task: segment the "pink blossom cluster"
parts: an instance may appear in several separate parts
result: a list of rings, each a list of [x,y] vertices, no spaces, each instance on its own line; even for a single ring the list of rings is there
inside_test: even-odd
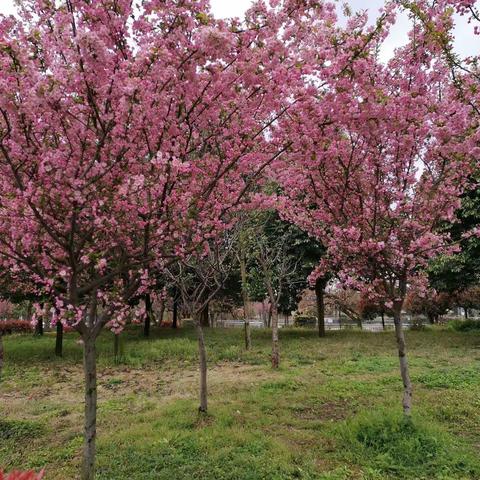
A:
[[[420,271],[432,257],[452,248],[438,227],[453,220],[463,186],[479,154],[477,77],[464,72],[452,79],[452,68],[432,39],[431,28],[440,30],[446,43],[451,37],[451,4],[466,12],[475,2],[417,2],[425,24],[415,25],[406,44],[386,66],[377,56],[398,13],[394,2],[388,3],[372,26],[365,13],[350,16],[345,26],[340,26],[333,2],[289,0],[254,3],[243,20],[215,20],[206,1],[147,0],[134,10],[129,0],[113,2],[68,2],[67,8],[57,8],[54,1],[26,0],[20,8],[20,18],[0,17],[0,265],[24,288],[54,297],[53,316],[80,330],[92,327],[91,311],[101,311],[102,322],[118,332],[129,319],[128,300],[151,291],[157,274],[171,262],[195,252],[206,254],[209,243],[234,225],[239,211],[270,205],[324,243],[329,253],[317,273],[334,268],[345,283],[392,294],[400,280],[420,283]],[[273,179],[283,192],[265,200],[262,188]]]
[[[249,9],[244,24],[216,20],[210,13],[207,1],[147,1],[135,12],[128,0],[105,4],[101,2],[70,2],[66,8],[57,8],[54,2],[27,0],[20,8],[20,19],[0,17],[0,255],[2,266],[35,292],[55,297],[55,314],[66,324],[78,327],[87,323],[88,303],[94,300],[114,330],[122,327],[125,317],[120,306],[149,287],[150,271],[160,271],[167,262],[204,248],[208,241],[232,226],[237,210],[250,204],[252,187],[261,184],[264,169],[291,147],[291,140],[275,135],[279,120],[290,111],[293,91],[304,96],[303,77],[308,68],[296,47],[309,35],[305,15],[318,15],[328,22],[334,13],[330,5],[325,10],[295,2],[275,2],[272,9],[260,3]]]

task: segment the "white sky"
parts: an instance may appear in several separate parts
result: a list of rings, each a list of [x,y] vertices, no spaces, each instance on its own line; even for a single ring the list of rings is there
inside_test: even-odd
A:
[[[480,49],[480,39],[472,33],[473,27],[467,23],[466,18],[457,18],[457,26],[455,34],[456,38],[456,50],[463,56],[479,54]],[[245,11],[252,2],[252,0],[210,0],[214,14],[219,17],[229,17],[236,16],[241,17]],[[409,25],[408,19],[406,16],[399,19],[392,31],[390,36],[384,47],[382,54],[383,58],[389,58],[392,54],[395,48],[405,43]],[[353,10],[358,10],[368,8],[372,19],[374,19],[378,10],[384,2],[383,0],[347,0],[346,3],[350,5]],[[14,13],[15,9],[14,4],[14,0],[0,0],[0,13]],[[478,4],[480,0],[476,0]]]

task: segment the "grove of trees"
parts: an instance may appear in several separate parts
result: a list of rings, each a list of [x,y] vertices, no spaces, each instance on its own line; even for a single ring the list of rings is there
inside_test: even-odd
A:
[[[152,298],[173,298],[193,320],[198,336],[200,367],[200,412],[207,412],[207,352],[202,329],[208,326],[208,306],[215,298],[228,297],[244,307],[246,349],[251,346],[247,301],[268,297],[272,332],[272,368],[281,364],[278,313],[294,311],[302,291],[308,287],[316,290],[319,337],[325,336],[324,291],[329,282],[358,292],[371,309],[393,315],[403,391],[403,414],[411,415],[413,390],[408,364],[402,312],[407,308],[436,320],[453,302],[467,310],[478,307],[479,288],[480,56],[463,60],[454,51],[454,15],[467,15],[472,21],[471,42],[479,41],[479,15],[474,1],[387,1],[376,22],[370,25],[366,12],[348,13],[346,23],[339,20],[335,4],[321,0],[275,0],[254,2],[243,19],[215,19],[207,0],[23,0],[18,7],[18,16],[0,16],[0,261],[1,297],[16,302],[28,300],[35,306],[34,322],[48,317],[58,332],[57,354],[61,355],[62,328],[77,330],[84,349],[85,407],[82,480],[95,478],[97,395],[96,340],[105,328],[119,335],[132,317],[147,318],[145,336],[152,319]],[[412,25],[407,43],[385,63],[378,55],[401,11],[408,11]],[[0,374],[3,359],[0,327]]]

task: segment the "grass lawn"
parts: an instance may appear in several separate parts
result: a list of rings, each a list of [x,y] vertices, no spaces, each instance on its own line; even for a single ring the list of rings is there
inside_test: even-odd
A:
[[[197,346],[193,330],[153,330],[151,339],[144,340],[139,329],[123,334],[123,355],[119,366],[113,360],[113,335],[106,331],[99,340],[99,390],[97,478],[104,480],[274,480],[295,479],[348,480],[412,479],[441,480],[480,479],[480,334],[433,330],[407,333],[412,377],[414,382],[414,415],[412,423],[402,421],[400,402],[402,389],[393,333],[332,332],[320,340],[313,331],[281,330],[281,370],[273,372],[269,366],[269,331],[253,330],[253,350],[244,352],[241,330],[214,329],[206,332],[209,361],[209,416],[197,415]],[[80,347],[77,334],[66,334],[63,359],[54,358],[54,337],[47,333],[43,338],[16,336],[4,338],[6,363],[0,390],[0,468],[46,468],[46,480],[77,479],[82,442],[83,384]]]

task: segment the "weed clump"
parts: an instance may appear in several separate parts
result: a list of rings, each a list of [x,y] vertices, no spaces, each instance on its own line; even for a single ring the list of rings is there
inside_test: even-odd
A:
[[[339,429],[338,435],[341,444],[353,461],[381,474],[385,479],[430,479],[470,479],[479,478],[480,472],[480,463],[473,453],[467,448],[440,428],[423,422],[418,418],[409,419],[392,412],[380,412],[361,415],[345,422]]]
[[[35,422],[15,420],[0,420],[0,441],[11,440],[16,440],[31,439],[36,437],[41,433],[42,429],[40,425]]]

